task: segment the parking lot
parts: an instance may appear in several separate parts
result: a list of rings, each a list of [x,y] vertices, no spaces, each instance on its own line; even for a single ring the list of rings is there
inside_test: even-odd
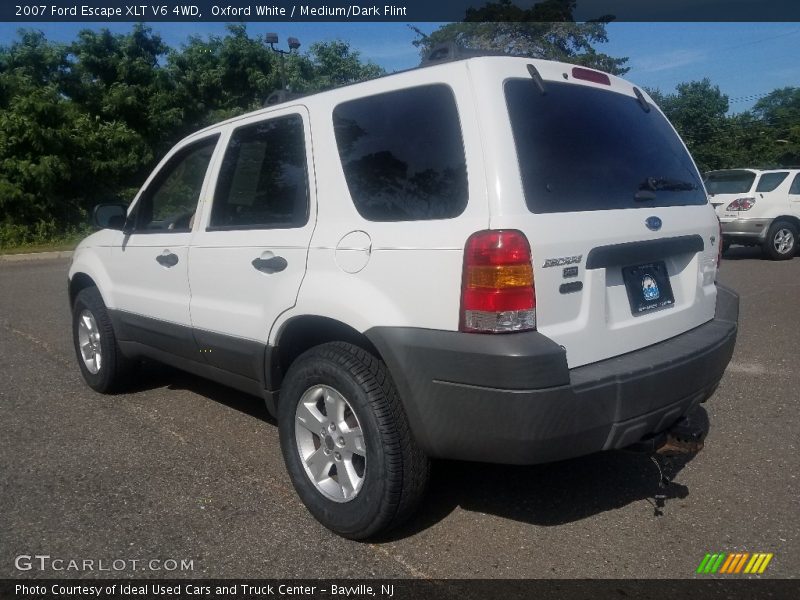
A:
[[[688,462],[673,465],[674,479],[660,508],[656,502],[658,471],[648,457],[624,452],[606,453],[549,465],[518,467],[449,462],[435,463],[430,491],[416,519],[389,537],[369,544],[342,540],[317,524],[297,498],[282,464],[276,426],[258,400],[164,367],[147,365],[131,393],[110,397],[96,394],[83,384],[72,350],[66,291],[67,260],[41,260],[0,265],[0,577],[92,576],[84,572],[21,571],[15,568],[15,556],[41,554],[67,559],[191,561],[192,568],[182,571],[119,572],[119,576],[512,578],[523,577],[691,577],[706,552],[771,552],[776,554],[763,577],[800,576],[798,509],[800,462],[800,257],[786,262],[766,262],[755,249],[733,248],[722,265],[721,281],[741,294],[740,331],[735,355],[718,390],[698,416],[711,424],[705,450]]]

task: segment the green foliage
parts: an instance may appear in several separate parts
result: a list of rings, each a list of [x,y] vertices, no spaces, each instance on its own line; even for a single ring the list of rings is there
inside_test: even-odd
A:
[[[112,34],[108,29],[81,31],[71,44],[50,43],[41,32],[23,29],[9,46],[0,46],[0,247],[43,243],[48,239],[69,239],[83,229],[92,206],[102,201],[130,201],[139,185],[163,154],[183,136],[203,126],[261,107],[268,94],[282,86],[280,59],[259,36],[250,37],[244,25],[230,25],[225,37],[191,37],[181,49],[170,49],[149,27],[137,23],[128,34]],[[288,55],[284,60],[285,80],[294,91],[316,91],[384,74],[379,66],[363,62],[345,41],[313,44],[308,53]]]
[[[775,145],[774,149],[775,161],[782,165],[800,165],[800,87],[787,87],[781,89],[777,89],[758,101],[753,108],[753,114],[762,121],[769,130]]]
[[[364,59],[343,40],[312,44],[307,52],[281,57],[272,51],[261,36],[250,37],[244,25],[230,25],[225,36],[191,37],[180,49],[171,49],[149,27],[137,23],[127,35],[84,29],[70,45],[48,41],[40,31],[22,30],[8,46],[0,46],[0,248],[70,239],[84,231],[91,208],[101,201],[129,201],[143,179],[169,147],[190,132],[219,120],[261,107],[269,93],[285,85],[294,91],[313,92],[380,76],[384,70]],[[747,166],[759,167],[800,164],[800,88],[783,88],[761,99],[750,112],[728,116],[728,100],[710,80],[681,84],[673,94],[652,93],[689,145],[701,169]],[[594,46],[607,41],[604,22],[573,23],[574,0],[547,0],[524,10],[502,0],[468,11],[466,22],[444,25],[428,36],[421,33],[414,43],[423,53],[440,42],[455,41],[467,46],[572,62],[619,74],[626,72],[626,58],[614,58],[596,51]]]
[[[602,70],[617,75],[622,75],[630,69],[624,66],[628,58],[615,58],[596,51],[594,45],[608,41],[604,21],[577,23],[572,20],[572,14],[575,4],[575,0],[547,0],[525,9],[513,5],[510,0],[499,0],[499,2],[488,3],[482,8],[468,10],[465,22],[445,24],[428,36],[413,26],[418,38],[413,42],[425,56],[434,46],[443,43],[454,42],[465,48],[498,51],[510,54],[568,62]]]
[[[664,94],[657,90],[649,92],[679,132],[686,143],[701,171],[739,167],[770,168],[800,164],[800,88],[785,88],[774,91],[757,102],[752,111],[729,115],[729,99],[707,79],[700,81],[679,84],[673,94]]]

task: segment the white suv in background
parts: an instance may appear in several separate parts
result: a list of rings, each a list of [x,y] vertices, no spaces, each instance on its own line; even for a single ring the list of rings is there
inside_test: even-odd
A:
[[[445,62],[274,105],[199,131],[177,144],[160,163],[129,207],[102,204],[94,211],[99,230],[78,245],[68,276],[77,362],[87,383],[100,393],[120,390],[139,358],[155,359],[262,398],[278,422],[285,466],[300,497],[318,521],[345,537],[363,540],[411,515],[424,492],[431,457],[532,465],[645,442],[656,448],[691,409],[711,396],[731,358],[737,333],[738,296],[715,283],[720,249],[719,224],[690,155],[669,122],[644,92],[618,77],[568,64],[508,57],[487,57]]]
[[[706,173],[704,181],[711,203],[715,208],[722,224],[723,239],[725,249],[732,244],[761,245],[766,256],[774,260],[790,259],[796,254],[800,229],[800,169],[785,168],[772,170],[740,169],[719,170]]]

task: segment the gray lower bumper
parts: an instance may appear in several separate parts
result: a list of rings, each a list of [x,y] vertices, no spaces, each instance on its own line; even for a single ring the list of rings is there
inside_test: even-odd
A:
[[[401,394],[414,435],[432,457],[519,464],[529,464],[553,461],[613,448],[622,448],[667,428],[715,390],[733,353],[737,331],[738,297],[732,290],[719,286],[716,316],[712,321],[676,337],[634,352],[572,370],[567,369],[564,349],[537,332],[495,336],[405,328],[375,328],[366,333],[385,360]]]
[[[722,223],[722,229],[723,237],[734,242],[737,240],[747,240],[761,242],[766,238],[766,233],[771,223],[771,219],[739,219]]]

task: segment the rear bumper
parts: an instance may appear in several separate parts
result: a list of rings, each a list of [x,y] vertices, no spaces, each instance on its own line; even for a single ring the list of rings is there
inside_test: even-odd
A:
[[[763,242],[772,219],[734,219],[736,220],[721,221],[723,238],[727,241],[734,243],[738,241]]]
[[[664,430],[713,393],[731,357],[737,333],[738,295],[728,288],[718,287],[716,318],[672,339],[634,352],[575,369],[567,369],[565,350],[538,332],[493,336],[407,328],[375,328],[366,333],[381,353],[399,389],[415,437],[432,457],[516,464],[548,462],[626,446]]]

